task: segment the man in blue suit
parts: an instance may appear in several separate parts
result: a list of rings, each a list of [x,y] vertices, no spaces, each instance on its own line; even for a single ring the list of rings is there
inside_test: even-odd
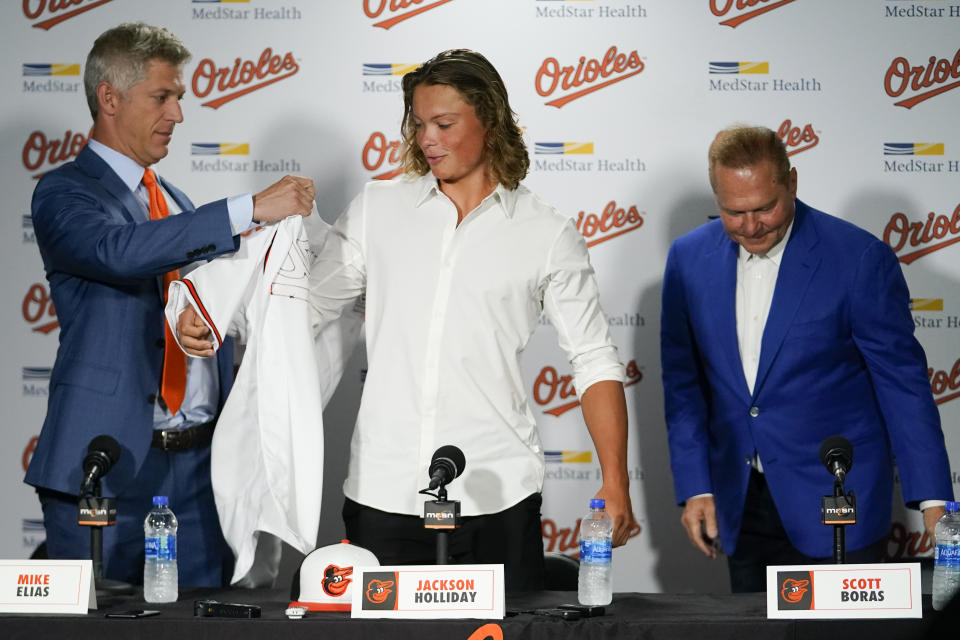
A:
[[[48,412],[24,481],[36,487],[43,511],[48,555],[52,558],[89,558],[90,530],[77,524],[77,492],[81,484],[81,463],[90,441],[100,433],[114,437],[121,445],[120,458],[103,480],[103,496],[117,496],[118,523],[104,531],[104,576],[134,583],[142,580],[144,541],[142,525],[153,495],[167,495],[179,519],[179,577],[183,586],[220,586],[231,576],[233,557],[220,532],[210,481],[210,445],[214,422],[232,381],[231,349],[220,350],[220,359],[181,361],[179,393],[159,393],[163,363],[177,359],[165,353],[163,276],[198,261],[236,250],[239,236],[256,222],[271,222],[295,213],[310,214],[314,192],[312,180],[287,176],[257,195],[244,194],[195,208],[183,193],[148,169],[166,155],[175,125],[183,120],[179,102],[185,92],[181,70],[190,53],[179,39],[165,29],[137,23],[111,28],[97,39],[87,59],[84,81],[87,100],[94,122],[90,143],[73,160],[42,177],[33,194],[32,215],[37,240],[60,324],[60,342],[51,378]]]
[[[817,455],[822,440],[835,433],[853,443],[855,461],[845,483],[857,496],[858,522],[846,528],[847,562],[876,562],[882,558],[891,521],[894,456],[906,504],[921,509],[929,534],[953,490],[938,412],[927,381],[925,356],[913,333],[907,286],[893,252],[874,236],[851,224],[814,209],[796,199],[797,175],[777,134],[766,128],[735,127],[721,132],[711,146],[709,170],[720,218],[677,239],[669,251],[663,283],[661,349],[666,418],[677,501],[684,505],[682,522],[693,544],[713,558],[719,545],[728,556],[733,591],[764,591],[766,565],[819,562],[831,559],[833,531],[820,522],[820,497],[831,492],[832,480]]]

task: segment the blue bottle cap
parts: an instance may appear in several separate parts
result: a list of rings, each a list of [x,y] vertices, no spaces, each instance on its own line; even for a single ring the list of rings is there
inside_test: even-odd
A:
[[[168,506],[168,500],[167,496],[153,496],[153,506]]]
[[[945,512],[956,512],[960,511],[960,502],[952,501],[948,501],[945,505]]]
[[[605,500],[598,498],[594,498],[590,500],[590,509],[605,509]]]

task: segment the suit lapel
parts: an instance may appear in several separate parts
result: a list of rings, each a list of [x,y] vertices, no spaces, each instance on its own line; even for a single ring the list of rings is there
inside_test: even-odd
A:
[[[736,289],[738,245],[729,239],[721,229],[715,254],[707,263],[717,268],[712,268],[705,279],[706,288],[708,298],[712,298],[717,306],[715,315],[721,352],[721,361],[729,363],[729,380],[734,381],[733,385],[743,397],[750,397],[741,361],[736,325]]]
[[[781,346],[786,333],[792,322],[821,259],[817,248],[818,238],[807,206],[797,199],[793,229],[784,252],[778,275],[770,310],[764,330],[757,376],[753,397],[757,397]]]
[[[121,204],[120,212],[127,221],[134,222],[144,222],[149,218],[141,202],[127,187],[119,177],[102,158],[89,148],[85,146],[78,155],[76,159],[77,166],[88,175],[98,181],[99,185]]]

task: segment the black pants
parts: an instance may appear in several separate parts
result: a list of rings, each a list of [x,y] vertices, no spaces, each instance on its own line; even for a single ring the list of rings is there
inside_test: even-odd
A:
[[[463,526],[450,534],[448,547],[452,564],[505,564],[505,586],[508,591],[542,590],[544,586],[544,558],[540,511],[542,499],[539,493],[528,497],[516,505],[498,513],[463,518]],[[424,529],[422,517],[385,512],[345,499],[342,513],[349,542],[372,551],[382,565],[434,564],[436,560],[436,532]]]
[[[763,475],[755,470],[751,474],[746,497],[742,526],[734,554],[728,558],[731,586],[733,593],[766,591],[766,565],[817,564],[833,564],[833,558],[812,558],[803,554],[791,544],[784,529]],[[850,563],[873,563],[882,561],[886,541],[885,537],[868,546],[845,554],[845,562]]]

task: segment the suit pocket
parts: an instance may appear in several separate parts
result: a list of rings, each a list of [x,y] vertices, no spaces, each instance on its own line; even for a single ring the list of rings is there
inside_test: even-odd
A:
[[[831,315],[830,316],[808,321],[796,322],[790,326],[787,334],[786,339],[815,337],[816,338],[838,338],[849,332],[842,328],[840,315]]]
[[[111,395],[116,391],[120,373],[118,369],[68,359],[56,377],[54,384],[63,384],[82,388],[107,395]]]

